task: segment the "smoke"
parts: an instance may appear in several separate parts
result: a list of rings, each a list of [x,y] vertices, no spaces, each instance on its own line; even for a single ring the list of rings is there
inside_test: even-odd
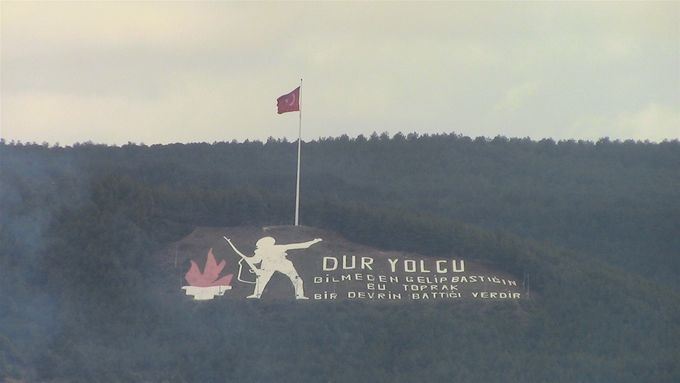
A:
[[[54,225],[59,212],[82,205],[88,201],[88,182],[76,160],[70,155],[58,149],[51,150],[46,147],[36,145],[12,146],[2,143],[0,147],[0,334],[10,341],[0,344],[0,363],[2,357],[18,359],[15,367],[30,369],[34,363],[26,358],[35,351],[45,348],[59,332],[62,325],[59,319],[59,302],[55,293],[46,288],[48,270],[44,267],[49,249],[46,234]],[[12,371],[4,371],[11,375]]]

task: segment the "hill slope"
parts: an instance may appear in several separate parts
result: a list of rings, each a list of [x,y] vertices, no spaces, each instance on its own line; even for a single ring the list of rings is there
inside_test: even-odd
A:
[[[87,146],[71,149],[5,146],[1,148],[0,291],[0,375],[38,381],[368,381],[508,381],[671,382],[680,379],[678,363],[680,356],[680,299],[677,293],[610,259],[563,248],[563,243],[583,243],[583,237],[570,230],[561,232],[561,243],[521,238],[511,224],[502,231],[451,219],[455,215],[443,202],[448,194],[438,197],[423,183],[416,200],[399,185],[379,182],[396,176],[387,169],[395,154],[379,160],[375,178],[325,178],[308,168],[308,182],[328,188],[306,186],[310,197],[302,207],[305,224],[336,232],[356,245],[434,257],[461,256],[515,276],[529,274],[532,300],[479,306],[476,301],[450,305],[369,305],[356,302],[310,305],[242,301],[192,302],[177,290],[182,271],[173,278],[172,300],[167,296],[168,260],[152,257],[201,226],[271,225],[287,222],[291,207],[286,186],[275,162],[287,157],[288,143],[266,144],[202,145],[116,148]],[[435,138],[411,141],[319,142],[328,152],[345,144],[356,169],[374,169],[366,158],[402,150],[434,160],[425,144],[440,145]],[[666,203],[671,215],[676,206],[667,187],[678,180],[674,176],[640,187],[640,200],[651,207]],[[651,170],[649,177],[659,177],[667,173],[667,165],[655,163],[670,153],[671,164],[676,148],[634,144],[638,158]],[[491,198],[494,187],[477,186],[471,189],[489,197],[488,218],[506,204]],[[607,143],[600,146],[573,144],[596,157],[603,149],[629,150],[621,144]],[[614,222],[619,211],[633,216],[631,231],[647,220],[624,205],[602,223]],[[650,209],[651,218],[658,217],[658,238],[668,238],[672,222]],[[673,240],[655,250],[656,267],[674,269],[662,256]],[[484,142],[468,158],[483,157],[494,151],[492,142]],[[609,181],[614,194],[626,193],[622,176]],[[474,197],[455,194],[460,204],[480,207]],[[502,147],[540,148],[539,143],[498,143]],[[332,164],[315,162],[327,174],[341,174]],[[454,145],[444,137],[442,147],[478,144],[464,140]],[[656,241],[629,239],[641,247]],[[539,180],[545,174],[535,170],[528,177]],[[534,207],[537,212],[546,211],[539,199]],[[549,146],[550,159],[560,145]],[[613,230],[615,239],[629,232]],[[573,206],[584,215],[588,206]],[[408,176],[391,181],[409,183]],[[417,209],[415,204],[429,204],[427,209]],[[596,243],[597,231],[588,238]],[[653,202],[654,190],[661,190]]]
[[[614,142],[604,139],[597,142],[512,139],[497,137],[491,140],[454,135],[419,136],[398,134],[392,138],[385,135],[371,137],[323,139],[305,144],[303,163],[303,220],[309,204],[331,202],[417,212],[477,225],[492,230],[505,230],[521,237],[551,243],[601,260],[667,286],[679,288],[680,258],[680,237],[676,234],[680,223],[680,144],[677,140],[658,144],[628,141]],[[169,205],[156,207],[199,225],[220,226],[262,222],[284,224],[289,222],[295,187],[295,143],[272,140],[265,142],[156,145],[127,145],[119,147],[86,144],[68,148],[2,145],[3,181],[24,188],[68,188],[69,199],[78,200],[90,196],[82,192],[92,185],[125,178],[168,194]],[[32,176],[48,177],[51,181],[45,185],[33,184]],[[92,191],[102,198],[106,198],[106,191]],[[67,184],[66,179],[79,180]]]

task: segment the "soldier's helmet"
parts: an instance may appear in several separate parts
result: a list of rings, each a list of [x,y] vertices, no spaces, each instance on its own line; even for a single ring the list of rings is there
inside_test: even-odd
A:
[[[275,243],[275,239],[272,237],[263,237],[256,242],[256,247],[258,248],[269,247],[274,245]]]

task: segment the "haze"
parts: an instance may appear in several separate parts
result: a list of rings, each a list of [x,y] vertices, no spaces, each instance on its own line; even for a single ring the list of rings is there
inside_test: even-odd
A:
[[[373,131],[432,133],[454,131],[468,136],[597,139],[601,137],[657,141],[680,138],[680,2],[646,3],[166,3],[54,3],[1,2],[1,135],[3,139],[68,144],[87,141],[111,144],[223,141],[297,136],[298,113],[276,114],[276,98],[298,86],[302,77],[303,137],[370,135]]]

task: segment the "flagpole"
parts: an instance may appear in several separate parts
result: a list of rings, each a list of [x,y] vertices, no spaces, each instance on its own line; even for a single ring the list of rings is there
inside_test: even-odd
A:
[[[299,226],[299,215],[300,193],[300,174],[301,152],[301,133],[302,111],[301,95],[302,93],[302,79],[300,79],[299,104],[299,136],[298,140],[297,163],[297,170],[296,191],[295,214],[295,226]]]

